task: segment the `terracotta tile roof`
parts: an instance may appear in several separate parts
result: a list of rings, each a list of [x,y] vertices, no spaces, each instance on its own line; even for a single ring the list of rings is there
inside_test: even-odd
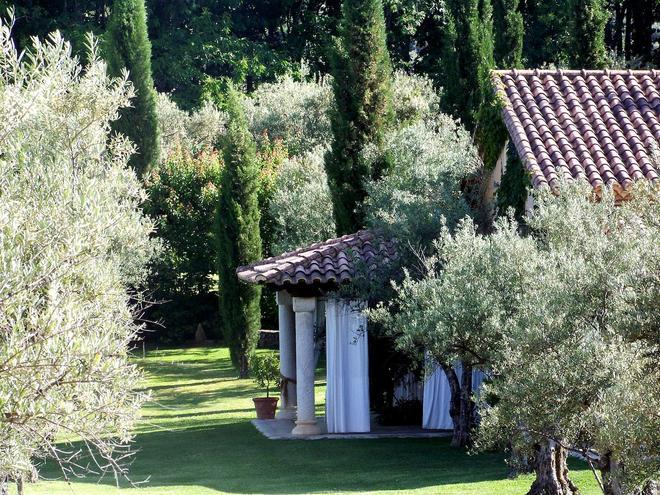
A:
[[[625,195],[626,188],[635,180],[647,179],[654,182],[658,180],[659,173],[651,158],[651,150],[660,143],[660,70],[634,71],[613,71],[509,70],[493,72],[493,78],[498,92],[504,99],[506,105],[503,111],[504,122],[521,159],[530,172],[533,187],[557,187],[559,177],[587,179],[598,192],[604,184],[613,188],[618,195]]]
[[[384,239],[366,230],[325,241],[278,256],[265,259],[256,263],[237,268],[238,279],[251,283],[267,284],[276,286],[340,284],[353,278],[359,266],[366,267],[369,273],[377,270],[379,266],[396,258],[396,241]]]

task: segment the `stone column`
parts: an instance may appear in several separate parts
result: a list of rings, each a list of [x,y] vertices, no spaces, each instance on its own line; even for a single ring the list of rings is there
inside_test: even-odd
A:
[[[314,313],[317,300],[313,297],[309,298],[293,297],[293,309],[295,313],[296,335],[296,365],[297,415],[296,426],[292,431],[292,435],[315,435],[321,432],[315,417],[314,374]]]
[[[295,321],[293,309],[292,305],[293,303],[291,295],[284,290],[279,290],[276,295],[279,317],[279,342],[280,364],[280,372],[285,381],[281,394],[279,411],[277,415],[277,419],[283,419],[296,420],[296,376]]]

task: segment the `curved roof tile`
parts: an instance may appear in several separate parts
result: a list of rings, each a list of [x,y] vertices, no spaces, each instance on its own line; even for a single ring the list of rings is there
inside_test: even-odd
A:
[[[364,264],[369,274],[380,266],[397,258],[396,241],[384,239],[364,229],[358,232],[322,242],[274,257],[268,258],[237,269],[238,278],[245,282],[272,285],[278,287],[292,284],[311,285],[337,284],[349,281],[356,275],[359,265]]]
[[[658,171],[651,159],[651,148],[660,145],[660,70],[635,71],[593,70],[537,70],[510,70],[493,72],[493,81],[497,91],[504,99],[503,119],[519,155],[532,176],[532,184],[536,187],[555,184],[559,171],[570,171],[570,176],[586,178],[596,190],[603,184],[617,185],[615,191],[622,191],[631,184],[631,178],[658,181]]]

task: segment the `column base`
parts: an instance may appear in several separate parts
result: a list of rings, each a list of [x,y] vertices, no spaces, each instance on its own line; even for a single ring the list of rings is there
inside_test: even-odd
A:
[[[318,425],[316,421],[296,421],[296,425],[293,429],[291,433],[296,436],[304,436],[317,435],[321,434],[321,429]]]
[[[287,420],[296,420],[297,415],[295,407],[286,407],[288,408],[283,408],[278,411],[275,417],[276,419]]]

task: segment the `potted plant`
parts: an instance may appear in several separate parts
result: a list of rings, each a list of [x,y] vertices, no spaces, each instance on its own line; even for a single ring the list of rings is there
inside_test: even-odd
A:
[[[253,379],[259,387],[266,390],[266,397],[253,398],[258,419],[274,419],[278,400],[278,397],[270,397],[270,393],[271,387],[275,388],[279,388],[281,377],[279,366],[279,357],[274,353],[253,354],[251,361],[251,368]]]

